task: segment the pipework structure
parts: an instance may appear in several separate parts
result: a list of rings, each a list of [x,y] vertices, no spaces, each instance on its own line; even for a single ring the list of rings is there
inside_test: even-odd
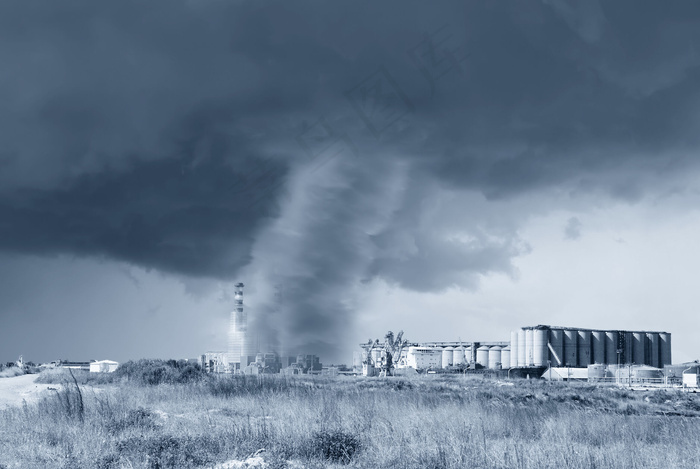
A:
[[[543,325],[524,327],[511,333],[510,350],[510,368],[535,368],[551,366],[566,367],[585,367],[596,364],[619,365],[646,365],[658,368],[671,364],[671,334],[666,332],[641,331],[602,330],[571,328]]]

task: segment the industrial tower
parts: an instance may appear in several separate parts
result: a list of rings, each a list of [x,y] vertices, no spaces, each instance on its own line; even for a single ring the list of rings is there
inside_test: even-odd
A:
[[[247,317],[243,307],[243,282],[235,284],[234,309],[231,313],[229,332],[229,347],[228,345],[229,363],[235,368],[239,369],[248,365],[247,334]]]

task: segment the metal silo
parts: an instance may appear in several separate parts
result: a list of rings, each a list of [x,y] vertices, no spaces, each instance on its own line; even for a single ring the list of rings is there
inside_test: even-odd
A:
[[[511,352],[510,357],[510,362],[509,367],[514,368],[518,366],[518,331],[511,331],[511,339],[510,348]]]
[[[663,332],[659,334],[660,348],[660,357],[661,365],[668,365],[672,363],[671,348],[671,334]]]
[[[468,364],[473,363],[474,359],[473,358],[474,355],[472,346],[469,346],[465,348],[465,363]]]
[[[647,364],[653,367],[659,368],[664,365],[660,365],[660,349],[659,347],[660,343],[659,334],[655,332],[648,332],[647,335],[647,343],[648,359]]]
[[[498,346],[494,346],[489,349],[488,354],[488,369],[501,369],[502,366],[501,361],[501,353],[502,349]]]
[[[442,368],[446,368],[453,365],[453,361],[454,349],[451,347],[447,347],[442,350]]]
[[[465,351],[464,347],[461,345],[454,349],[453,356],[453,364],[454,366],[463,365],[465,362]]]
[[[646,352],[646,334],[641,332],[633,332],[633,363],[636,364],[641,365],[645,364]]]
[[[605,333],[606,364],[618,364],[618,355],[617,351],[619,346],[618,341],[618,331],[609,331]]]
[[[482,346],[477,349],[476,354],[476,362],[484,367],[488,367],[489,352],[489,348],[486,346]]]
[[[578,330],[564,330],[564,366],[571,367],[577,367],[577,348]]]
[[[501,356],[502,368],[509,368],[511,365],[511,350],[510,346],[507,346],[503,348],[501,352]]]
[[[594,331],[591,333],[592,349],[592,362],[596,364],[604,364],[606,360],[605,348],[606,340],[606,334],[601,331]]]
[[[578,367],[587,367],[591,362],[591,332],[586,330],[578,330]]]
[[[633,353],[634,338],[632,332],[620,332],[621,339],[623,352],[623,357],[622,364],[633,364],[634,360]]]
[[[547,366],[548,350],[547,346],[548,340],[548,329],[535,329],[533,332],[533,365],[537,367]]]
[[[533,350],[534,352],[533,342],[534,334],[532,329],[525,329],[525,342],[526,364],[527,367],[533,366],[534,361],[534,357]]]
[[[373,348],[371,351],[371,355],[373,363],[377,367],[380,365],[381,361],[381,349],[377,348]],[[303,363],[303,358],[302,361]]]
[[[517,367],[524,367],[527,365],[526,354],[526,332],[523,328],[518,331],[518,338],[517,361]]]
[[[549,342],[561,363],[553,356],[550,357],[552,365],[557,366],[564,366],[564,331],[561,329],[550,329],[549,334]]]

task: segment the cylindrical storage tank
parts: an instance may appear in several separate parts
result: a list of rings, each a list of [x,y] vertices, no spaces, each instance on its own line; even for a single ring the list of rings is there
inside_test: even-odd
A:
[[[533,332],[533,365],[537,367],[547,366],[548,350],[547,346],[548,340],[548,329],[535,329]]]
[[[465,348],[465,363],[468,364],[472,363],[473,361],[473,350],[471,346],[469,346]]]
[[[580,330],[578,333],[578,367],[587,367],[591,362],[591,331],[584,330]]]
[[[613,364],[617,365],[618,361],[618,355],[617,351],[619,346],[618,341],[618,333],[615,331],[609,331],[605,333],[605,339],[606,361],[607,364]]]
[[[532,329],[525,329],[525,342],[526,362],[526,366],[530,367],[533,366],[534,361],[534,357],[533,350],[534,352],[533,342],[534,334]]]
[[[647,334],[647,341],[648,359],[647,364],[653,367],[658,368],[663,367],[660,364],[659,333],[651,332]]]
[[[510,349],[512,352],[510,355],[510,362],[509,367],[514,368],[518,366],[518,331],[511,331],[511,340]]]
[[[671,350],[671,334],[663,332],[659,334],[660,348],[660,355],[661,365],[668,365],[672,363]]]
[[[486,346],[482,346],[477,349],[476,354],[476,362],[484,367],[488,367],[489,352],[489,348]]]
[[[622,341],[623,345],[623,357],[622,364],[633,364],[634,360],[633,351],[634,341],[633,332],[625,332],[621,333],[624,340]]]
[[[588,381],[597,381],[602,380],[605,376],[605,365],[601,364],[592,364],[588,366]]]
[[[372,348],[371,353],[372,359],[375,366],[379,366],[381,362],[381,349],[377,348]]]
[[[571,367],[577,367],[577,348],[578,330],[564,330],[564,366]]]
[[[453,356],[453,364],[454,366],[463,365],[465,362],[465,351],[464,347],[460,345],[454,349]]]
[[[503,348],[501,352],[501,356],[502,368],[506,368],[510,367],[511,363],[511,350],[510,346],[507,346]]]
[[[550,352],[551,357],[550,358],[552,366],[564,366],[564,331],[561,329],[550,329],[549,334],[549,342],[554,350],[556,357]]]
[[[591,333],[592,349],[592,362],[596,364],[604,364],[606,360],[605,347],[606,340],[606,336],[604,332],[600,331],[594,331]]]
[[[517,367],[524,367],[527,365],[526,354],[526,332],[523,328],[518,331],[518,338],[517,361]]]
[[[454,349],[451,347],[447,347],[443,349],[442,350],[442,368],[446,368],[453,365],[453,361]]]
[[[649,368],[651,367],[642,367],[638,368],[633,368],[633,378],[640,380],[648,380],[652,379],[657,380],[663,377],[663,371],[659,369]]]
[[[640,365],[645,364],[646,348],[646,334],[639,332],[633,332],[633,363]]]
[[[501,353],[502,349],[498,346],[494,346],[489,349],[488,354],[488,369],[501,369],[502,365],[501,360]]]

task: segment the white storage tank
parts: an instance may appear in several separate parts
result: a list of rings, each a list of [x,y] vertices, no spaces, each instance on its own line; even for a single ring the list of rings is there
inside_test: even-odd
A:
[[[454,366],[463,365],[465,362],[465,351],[464,347],[461,345],[454,349],[453,356],[453,364]]]
[[[633,345],[632,349],[633,355],[633,363],[639,365],[645,364],[646,352],[646,334],[641,332],[633,332]]]
[[[547,346],[548,340],[548,329],[535,329],[533,332],[533,366],[540,367],[547,366],[548,354],[548,350]]]
[[[534,348],[533,344],[534,334],[532,329],[525,329],[525,338],[526,360],[526,366],[531,367],[534,363],[534,357],[533,352]]]
[[[587,367],[591,362],[591,332],[586,330],[579,330],[578,337],[578,367]]]
[[[518,331],[518,335],[517,364],[518,367],[524,367],[527,365],[526,354],[526,332],[523,328]]]
[[[453,361],[454,349],[451,347],[447,347],[443,349],[442,350],[442,368],[446,368],[453,365]]]
[[[381,349],[377,348],[373,348],[372,350],[371,348],[371,355],[374,366],[379,367],[381,363]]]
[[[660,355],[661,365],[668,365],[672,363],[671,350],[671,334],[663,332],[659,334],[660,346]]]
[[[557,366],[564,366],[564,331],[561,329],[550,329],[549,333],[550,337],[549,342],[554,350],[561,363],[559,363],[555,357],[551,355],[551,364]]]
[[[606,357],[606,363],[611,364],[618,364],[618,355],[617,351],[619,346],[618,341],[618,331],[609,331],[605,333],[606,337],[605,339]]]
[[[507,346],[503,348],[501,352],[501,356],[502,368],[507,368],[511,366],[511,346]]]
[[[501,369],[502,365],[501,360],[501,353],[502,349],[498,346],[494,346],[489,349],[488,354],[488,369]]]
[[[489,353],[489,348],[486,346],[482,346],[477,349],[476,356],[476,362],[484,367],[488,367]]]
[[[588,366],[588,381],[599,381],[605,378],[605,364],[592,364]]]
[[[475,359],[474,360],[474,355],[473,351],[472,346],[469,346],[465,348],[465,363],[468,364],[473,363]]]
[[[591,333],[592,349],[592,362],[596,364],[604,364],[606,361],[605,346],[606,340],[606,336],[605,332],[599,331],[594,331]]]
[[[657,368],[661,368],[660,362],[659,333],[651,332],[647,333],[648,357],[647,364],[653,367]]]
[[[510,368],[514,368],[518,366],[518,331],[511,331],[511,342],[510,349],[512,352],[510,355]]]
[[[573,330],[568,329],[564,331],[564,366],[571,367],[577,367],[577,348],[578,330]]]

